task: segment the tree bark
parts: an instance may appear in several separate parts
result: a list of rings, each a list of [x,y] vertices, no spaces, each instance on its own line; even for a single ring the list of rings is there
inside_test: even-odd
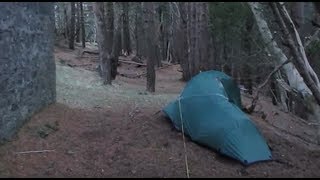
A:
[[[80,20],[80,9],[79,5],[81,3],[79,2],[75,5],[77,5],[76,11],[77,15],[76,28],[76,42],[79,43],[80,43],[80,31],[81,27]]]
[[[153,33],[155,32],[154,18],[155,16],[155,10],[153,2],[144,2],[143,4],[144,8],[143,9],[145,21],[144,25],[145,33],[145,44],[148,44],[148,50],[146,55],[147,57],[147,86],[146,90],[150,92],[155,92],[155,80],[156,76],[155,71],[155,61],[156,45],[156,40]]]
[[[298,30],[303,26],[304,20],[304,2],[291,2],[291,9],[290,7],[291,14],[290,12],[291,16],[291,17],[299,33],[302,33]]]
[[[211,66],[209,53],[211,44],[210,43],[210,37],[208,29],[208,4],[205,2],[189,2],[187,3],[180,3],[179,7],[182,20],[181,27],[181,32],[185,37],[182,38],[186,40],[181,43],[183,54],[182,52],[181,67],[183,71],[183,79],[188,80],[195,75],[202,71],[209,70]]]
[[[70,33],[69,38],[69,48],[73,50],[74,49],[75,33],[75,2],[70,2],[71,9],[71,13],[69,33]]]
[[[129,2],[121,2],[122,4],[123,15],[122,13],[123,27],[122,25],[123,29],[123,48],[124,50],[127,54],[128,55],[132,53],[131,44],[130,34],[129,27]]]
[[[165,35],[166,26],[165,28],[164,18],[165,4],[167,4],[167,2],[160,2],[158,5],[158,14],[157,12],[159,19],[159,51],[160,51],[159,56],[160,61],[164,60],[165,55],[166,51],[165,44]]]
[[[67,3],[68,4],[64,4],[64,23],[65,21],[64,26],[64,36],[66,40],[68,40],[69,34],[69,20],[68,16],[69,16],[68,10],[69,8],[69,4]]]
[[[143,25],[142,18],[143,16],[141,14],[142,10],[141,6],[141,2],[136,2],[135,17],[135,31],[136,49],[136,56],[140,58],[141,58],[144,53],[143,52]]]
[[[100,63],[101,72],[104,84],[108,84],[111,85],[112,79],[111,68],[112,66],[111,57],[109,53],[111,49],[108,49],[107,30],[106,20],[104,14],[104,3],[102,2],[94,2],[93,5],[94,12],[96,25],[97,31],[97,38],[99,51]]]
[[[85,33],[85,28],[84,19],[83,6],[83,2],[80,2],[80,9],[81,23],[80,21],[81,25],[81,34],[82,48],[85,48],[86,47],[85,42],[86,42]]]
[[[198,59],[195,58],[197,58],[196,53],[197,55],[196,47],[198,42],[197,39],[197,31],[196,33],[197,28],[196,15],[197,13],[195,5],[195,2],[189,2],[187,5],[187,10],[189,15],[188,26],[189,51],[188,57],[189,65],[189,71],[191,76],[190,78],[194,76],[196,74],[196,70],[195,68],[197,64]]]
[[[208,2],[198,2],[199,14],[199,30],[200,34],[199,35],[199,53],[200,65],[199,69],[200,71],[204,71],[211,70],[213,65],[212,63],[211,65],[210,59],[209,52],[212,51],[210,41],[209,26],[209,21],[208,10],[209,12]]]
[[[106,2],[106,18],[105,16],[106,22],[106,35],[107,45],[108,53],[111,54],[112,52],[114,31],[114,13],[113,2]]]
[[[111,72],[112,76],[112,79],[115,79],[117,74],[117,69],[118,65],[119,57],[121,53],[122,46],[121,39],[122,39],[121,32],[120,20],[118,14],[114,13],[115,11],[115,6],[113,3],[113,10],[114,16],[113,14],[114,20],[113,25],[114,27],[113,32],[114,30],[113,36],[112,53],[112,68]]]
[[[277,43],[274,39],[266,21],[265,20],[262,14],[262,9],[263,9],[260,3],[258,2],[248,2],[248,4],[255,18],[259,31],[261,35],[262,39],[266,45],[267,48],[270,53],[270,57],[273,58],[278,65],[287,61],[288,59],[286,55],[284,53],[279,47]],[[289,63],[285,65],[284,64],[283,69],[288,79],[289,83],[290,86],[303,94],[311,94],[310,90],[303,80],[303,79],[300,74],[296,68],[292,63]]]
[[[190,42],[188,37],[188,22],[190,17],[189,16],[187,9],[187,3],[185,2],[180,2],[178,3],[179,7],[181,21],[179,29],[177,36],[180,36],[180,38],[176,38],[176,42],[178,46],[174,49],[178,49],[178,53],[181,57],[180,62],[182,70],[182,76],[183,80],[187,81],[188,80],[192,77],[191,76],[189,68],[189,42]]]
[[[310,65],[306,56],[301,40],[293,22],[290,17],[284,5],[279,3],[271,3],[276,15],[279,20],[279,24],[283,31],[284,35],[285,36],[291,52],[293,55],[293,61],[298,70],[303,78],[307,86],[308,86],[316,100],[319,105],[320,105],[320,85],[319,80],[317,76]],[[286,24],[287,22],[288,26]]]

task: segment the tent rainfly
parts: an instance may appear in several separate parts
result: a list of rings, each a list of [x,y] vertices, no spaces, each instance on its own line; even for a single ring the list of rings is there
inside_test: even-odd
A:
[[[257,162],[271,160],[272,156],[268,146],[265,140],[253,123],[241,109],[241,101],[240,90],[231,77],[222,72],[215,71],[202,72],[195,76],[189,81],[180,95],[177,99],[170,103],[163,109],[164,113],[168,116],[177,130],[181,131],[183,126],[184,133],[196,142],[214,149],[224,155],[228,156],[241,162],[242,164],[247,165]]]

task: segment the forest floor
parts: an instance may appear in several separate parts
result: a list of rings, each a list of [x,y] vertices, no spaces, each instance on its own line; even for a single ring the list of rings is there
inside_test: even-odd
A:
[[[55,51],[57,79],[57,102],[37,113],[23,126],[12,140],[0,146],[0,177],[186,177],[183,140],[182,135],[173,128],[170,122],[162,113],[158,113],[166,104],[175,99],[186,84],[179,80],[181,75],[176,64],[157,70],[156,93],[145,93],[146,78],[143,76],[139,78],[127,78],[146,71],[144,67],[122,63],[118,72],[127,76],[118,76],[111,87],[102,85],[101,79],[95,69],[97,65],[97,55],[84,54],[83,58],[79,58],[79,47],[73,51],[56,46]],[[272,149],[274,161],[264,162],[245,167],[236,161],[222,156],[212,150],[198,145],[187,138],[186,143],[190,177],[320,177],[320,147],[317,143],[318,130],[316,126],[287,113],[282,112],[278,107],[273,106],[269,98],[262,98],[259,112],[253,113],[250,117],[260,130]],[[243,95],[243,103],[248,105],[250,98]],[[45,152],[20,153],[24,151],[38,151],[40,150],[53,150]]]

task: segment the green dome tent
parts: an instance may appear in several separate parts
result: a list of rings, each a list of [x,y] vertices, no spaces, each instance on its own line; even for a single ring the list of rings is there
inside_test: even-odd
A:
[[[214,149],[223,154],[237,160],[246,165],[260,161],[271,160],[272,156],[268,146],[266,142],[256,127],[241,109],[241,101],[240,90],[232,79],[227,75],[218,71],[206,71],[198,74],[189,81],[184,89],[178,99],[168,104],[163,110],[172,122],[176,129],[181,131],[183,126],[184,133],[190,137],[194,141]]]

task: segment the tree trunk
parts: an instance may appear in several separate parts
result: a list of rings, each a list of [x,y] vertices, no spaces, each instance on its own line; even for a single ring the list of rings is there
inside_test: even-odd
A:
[[[189,3],[183,2],[178,2],[181,20],[181,21],[178,33],[177,35],[181,37],[180,38],[176,38],[177,44],[180,46],[175,48],[175,49],[179,49],[180,52],[178,53],[181,55],[180,60],[180,62],[182,70],[182,76],[183,80],[187,81],[188,80],[192,77],[191,76],[189,68],[189,43],[188,26],[189,16],[187,8],[188,4]]]
[[[265,21],[263,16],[262,13],[262,8],[260,3],[256,2],[248,2],[248,3],[257,23],[259,31],[261,35],[262,39],[266,45],[268,50],[270,53],[271,58],[275,59],[278,65],[288,60],[288,59],[284,53],[279,47],[277,43],[274,39],[266,21]],[[303,80],[303,79],[300,74],[297,70],[292,63],[289,63],[285,65],[284,64],[283,69],[288,79],[289,83],[290,86],[303,94],[311,94],[311,92]]]
[[[69,38],[69,48],[73,50],[74,49],[75,33],[75,2],[70,2],[71,8],[71,13],[69,33],[70,33]]]
[[[141,14],[142,10],[141,6],[141,2],[136,2],[135,17],[135,31],[136,49],[136,56],[140,58],[141,58],[144,53],[143,52],[143,25],[142,18],[143,16]]]
[[[68,10],[69,8],[68,3],[66,4],[64,4],[64,23],[65,21],[64,26],[64,36],[66,40],[68,40],[69,32],[69,22],[68,13],[69,15]]]
[[[83,6],[83,2],[80,2],[80,7],[81,21],[81,34],[82,48],[85,48],[85,44],[86,40],[85,35],[85,28],[84,19]]]
[[[286,9],[282,4],[278,3],[271,3],[272,6],[279,21],[279,24],[283,31],[289,46],[290,50],[293,55],[293,61],[299,72],[303,78],[307,86],[308,86],[316,100],[319,105],[320,105],[320,84],[319,80],[317,76],[310,65],[306,56],[299,34],[296,29],[294,24],[291,19]],[[288,26],[286,24],[287,22]]]
[[[196,38],[195,33],[196,28],[195,15],[195,11],[194,4],[189,2],[187,3],[186,4],[186,10],[188,15],[187,28],[187,35],[188,45],[187,49],[188,53],[188,60],[187,58],[188,64],[188,69],[190,76],[189,78],[191,79],[193,75],[193,71],[195,55]]]
[[[79,6],[80,2],[78,3],[77,4],[77,8],[76,10],[77,14],[76,29],[76,42],[79,43],[80,43],[80,31],[81,27],[80,20],[80,10]]]
[[[163,57],[161,53],[162,52],[161,49],[162,48],[161,41],[162,36],[161,29],[162,24],[161,23],[161,17],[160,13],[161,9],[161,2],[156,2],[154,6],[155,6],[154,23],[155,28],[154,34],[156,38],[156,43],[157,49],[155,57],[156,57],[155,61],[155,65],[158,67],[162,66],[161,65],[161,60],[163,60]]]
[[[170,30],[172,30],[170,26],[172,25],[172,16],[170,16],[170,14],[171,6],[169,6],[173,3],[163,2],[159,2],[158,7],[158,15],[159,33],[158,37],[159,39],[158,44],[159,42],[159,56],[158,60],[159,59],[157,63],[158,67],[162,65],[161,62],[166,60],[168,61],[170,57],[169,53],[170,53],[169,45],[170,41],[170,37],[171,33]]]
[[[117,69],[118,65],[119,57],[121,53],[121,31],[115,31],[114,38],[113,36],[114,40],[112,52],[112,79],[115,79],[117,74]]]
[[[114,27],[114,13],[113,2],[106,2],[106,18],[105,16],[106,24],[106,35],[107,45],[108,53],[111,54],[112,52],[113,43]]]
[[[164,22],[164,13],[165,7],[164,5],[168,3],[166,2],[160,2],[158,5],[158,14],[157,12],[159,19],[159,33],[159,52],[160,50],[159,57],[160,61],[165,59],[165,50],[166,52],[165,43],[165,30],[166,28]]]
[[[112,77],[111,70],[112,64],[110,54],[109,55],[110,50],[108,49],[107,30],[106,20],[104,16],[104,3],[102,2],[95,2],[93,4],[95,19],[97,31],[97,39],[99,51],[100,63],[101,72],[104,84],[108,84],[111,85]]]
[[[290,13],[294,23],[296,27],[302,41],[304,42],[305,36],[305,34],[303,30],[304,20],[304,2],[291,2],[291,13]]]
[[[199,70],[202,71],[211,70],[212,65],[209,63],[211,63],[209,59],[210,58],[209,53],[210,49],[212,51],[211,47],[209,29],[209,21],[208,10],[209,12],[208,2],[198,2],[197,5],[198,5],[199,13],[199,38],[199,48],[198,46],[199,51],[199,55],[200,65]]]
[[[143,9],[145,21],[144,25],[145,33],[145,44],[148,44],[148,50],[146,55],[147,57],[147,91],[152,92],[156,91],[155,90],[155,80],[156,76],[155,71],[155,60],[156,44],[156,40],[154,36],[155,29],[154,20],[155,14],[155,10],[153,2],[144,2],[143,4],[144,8]]]
[[[168,44],[171,57],[171,61],[174,63],[179,63],[181,66],[182,62],[181,60],[182,58],[182,53],[180,42],[183,40],[180,38],[178,38],[182,35],[181,30],[181,26],[182,20],[181,15],[181,11],[177,2],[172,2],[174,3],[170,3],[170,6],[169,13],[171,17],[170,31],[170,35]]]
[[[164,8],[168,11],[165,14],[169,17],[165,19],[171,19],[166,21],[165,20],[166,32],[167,34],[165,38],[165,57],[166,61],[173,63],[180,63],[179,59],[173,57],[177,55],[174,54],[174,45],[173,41],[174,39],[173,37],[176,25],[174,24],[178,24],[176,18],[174,18],[180,15],[180,13],[176,11],[179,11],[178,6],[176,2],[166,3],[166,8]],[[176,14],[178,15],[175,15]]]
[[[197,74],[202,71],[209,70],[211,66],[209,63],[210,59],[209,53],[211,45],[209,32],[208,29],[208,4],[204,2],[192,2],[188,3],[180,3],[179,7],[182,20],[181,26],[182,32],[181,32],[185,37],[179,38],[187,40],[181,43],[184,56],[181,60],[181,67],[183,71],[183,80],[189,80],[193,76]]]
[[[111,68],[112,79],[115,79],[117,74],[118,60],[119,57],[121,53],[122,44],[121,43],[121,32],[120,19],[117,13],[115,13],[115,7],[114,3],[113,3],[109,5],[110,11],[111,12],[113,12],[113,35],[112,54],[112,70]]]
[[[131,46],[130,34],[129,27],[129,2],[121,2],[122,4],[122,8],[123,14],[122,16],[123,24],[122,28],[123,26],[123,48],[127,55],[131,54],[132,51]]]

